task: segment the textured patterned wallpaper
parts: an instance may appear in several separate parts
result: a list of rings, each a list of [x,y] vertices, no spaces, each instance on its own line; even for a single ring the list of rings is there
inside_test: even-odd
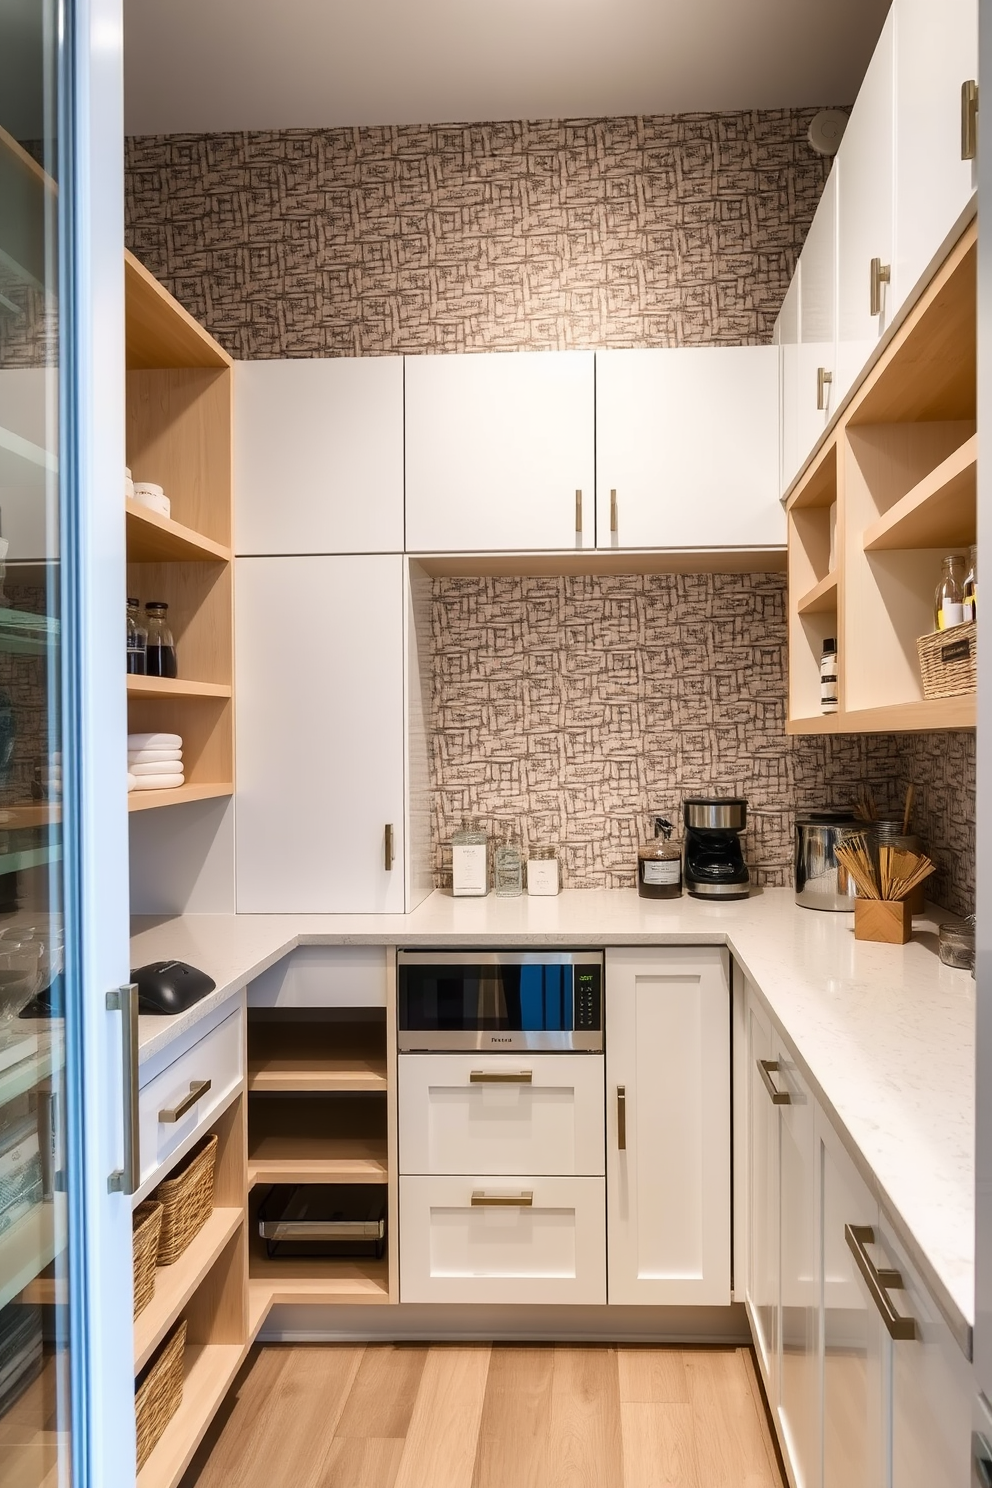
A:
[[[785,579],[777,574],[510,578],[462,578],[433,580],[433,838],[436,882],[450,883],[449,835],[465,816],[480,816],[493,831],[508,823],[528,840],[560,843],[566,886],[632,887],[636,849],[656,811],[678,821],[682,796],[695,793],[744,794],[751,805],[746,850],[759,884],[790,885],[794,815],[797,805],[851,805],[861,783],[871,784],[881,810],[901,802],[907,778],[915,779],[920,793],[919,827],[937,855],[940,873],[935,896],[947,907],[965,913],[973,908],[974,800],[974,735],[787,738],[785,734],[786,690]]]
[[[235,357],[358,355],[410,352],[765,343],[769,337],[826,178],[826,164],[806,143],[812,109],[611,119],[130,138],[126,153],[127,244]]]

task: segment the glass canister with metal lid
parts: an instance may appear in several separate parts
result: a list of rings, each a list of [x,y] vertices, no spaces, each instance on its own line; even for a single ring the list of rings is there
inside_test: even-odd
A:
[[[865,824],[857,819],[851,810],[824,808],[797,813],[795,825],[795,880],[796,902],[805,907],[828,911],[853,912],[857,892],[855,882],[835,856],[835,849],[852,835],[865,832]]]

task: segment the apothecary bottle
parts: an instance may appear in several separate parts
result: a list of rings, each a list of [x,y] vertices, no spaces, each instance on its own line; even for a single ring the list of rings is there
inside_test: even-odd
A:
[[[523,859],[519,844],[509,832],[500,842],[496,848],[494,865],[494,880],[495,892],[498,897],[517,897],[523,893]]]
[[[128,675],[145,675],[147,668],[147,631],[140,621],[140,601],[136,598],[128,597],[126,619],[126,667]]]
[[[149,676],[174,679],[178,676],[176,648],[168,620],[168,604],[162,601],[148,601],[145,607],[147,634],[147,672]]]
[[[978,567],[977,546],[970,547],[968,571],[963,586],[963,595],[964,617],[965,622],[977,621],[977,591]]]
[[[823,641],[820,665],[820,700],[821,714],[837,713],[839,704],[838,683],[838,664],[837,643],[835,638],[829,637]]]
[[[488,835],[478,822],[465,820],[460,829],[452,833],[452,892],[455,897],[485,897],[489,891],[488,852]]]
[[[951,555],[943,558],[943,572],[935,594],[935,619],[937,632],[947,630],[964,622],[964,559],[959,555]]]
[[[676,898],[682,895],[682,862],[680,845],[671,841],[673,826],[667,819],[659,816],[654,819],[655,836],[643,843],[638,850],[637,877],[638,892],[642,897],[657,898]]]

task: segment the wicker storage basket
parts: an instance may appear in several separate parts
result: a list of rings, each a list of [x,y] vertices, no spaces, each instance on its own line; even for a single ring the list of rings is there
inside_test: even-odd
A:
[[[209,1217],[213,1206],[214,1174],[218,1137],[214,1134],[206,1137],[192,1149],[171,1176],[158,1185],[152,1196],[163,1208],[162,1225],[156,1262],[161,1266],[173,1264],[188,1246]]]
[[[151,1300],[154,1292],[157,1257],[162,1220],[162,1204],[152,1200],[145,1200],[132,1213],[133,1235],[134,1317],[138,1317]]]
[[[947,698],[975,693],[977,688],[977,622],[970,622],[951,629],[921,637],[917,641],[924,695],[928,699]]]
[[[187,1326],[185,1320],[181,1320],[157,1352],[137,1388],[135,1396],[137,1470],[139,1472],[181,1404],[184,1377],[183,1362]]]

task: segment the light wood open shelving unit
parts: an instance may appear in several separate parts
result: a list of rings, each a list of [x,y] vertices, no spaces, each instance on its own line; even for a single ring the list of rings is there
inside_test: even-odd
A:
[[[232,474],[233,360],[129,252],[125,254],[125,288],[127,395],[126,421],[127,461],[135,480],[161,484],[172,502],[170,520],[125,499],[128,593],[142,600],[161,599],[169,604],[169,620],[176,642],[180,675],[176,680],[128,677],[128,730],[178,732],[183,738],[185,783],[175,790],[131,792],[128,808],[133,812],[234,793]]]
[[[923,698],[916,640],[933,630],[932,604],[942,557],[977,541],[977,301],[976,297],[977,225],[973,220],[793,484],[787,499],[789,546],[789,734],[805,734],[969,729],[977,723],[975,695],[933,701]],[[824,716],[819,708],[819,666],[823,640],[833,635],[839,646],[839,710]],[[829,511],[836,504],[835,556],[831,568]]]

